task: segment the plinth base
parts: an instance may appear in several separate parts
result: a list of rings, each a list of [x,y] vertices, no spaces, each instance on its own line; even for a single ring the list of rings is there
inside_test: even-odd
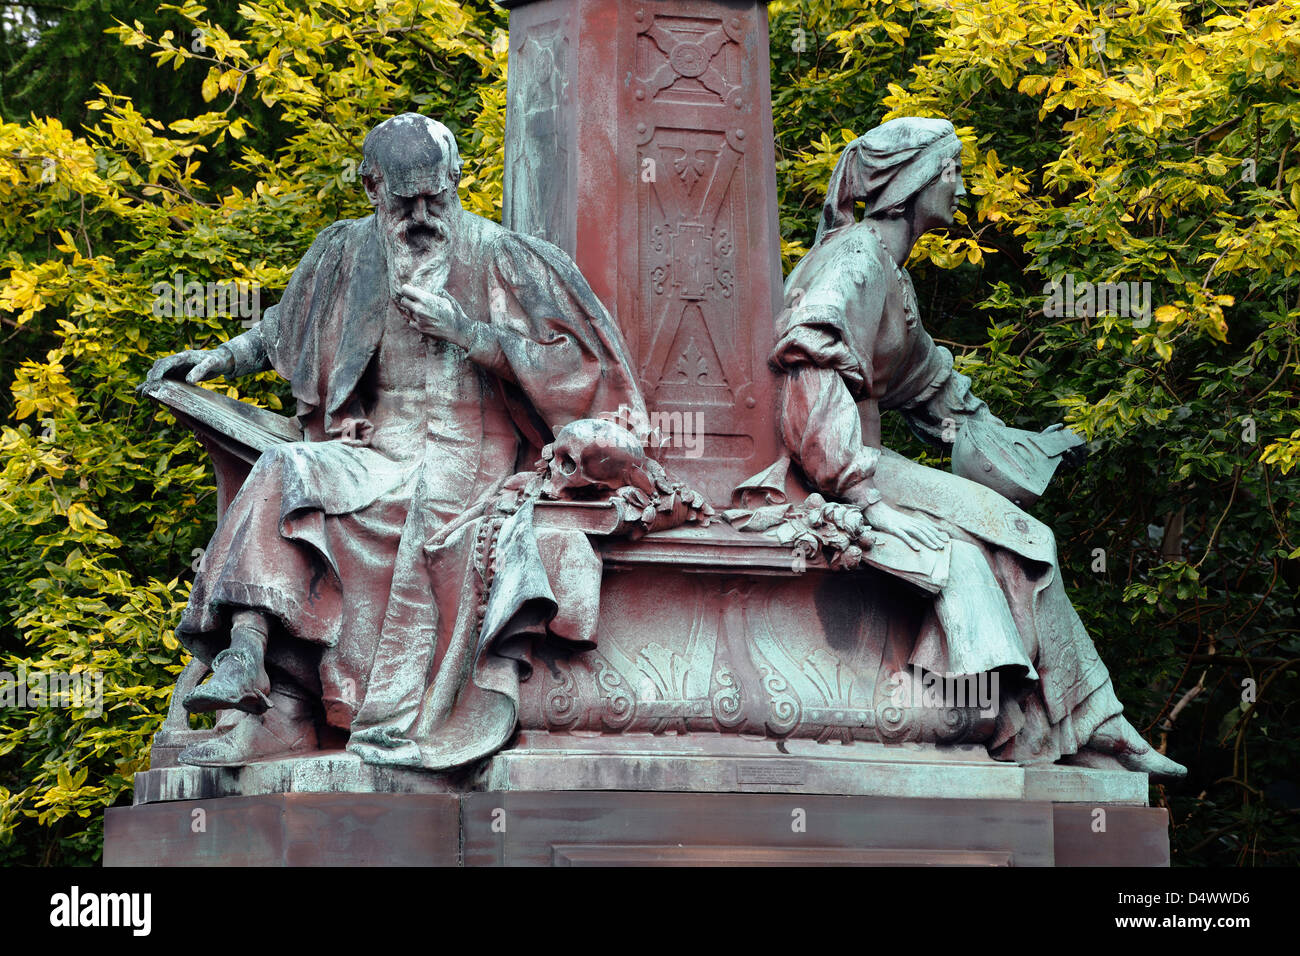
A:
[[[752,865],[1168,866],[1167,811],[1142,806],[1095,807],[1032,801],[916,799],[815,795],[563,791],[444,794],[281,794],[166,803],[107,810],[104,866],[235,866]]]
[[[785,753],[771,741],[649,737],[593,738],[541,734],[528,736],[487,763],[473,782],[417,773],[378,771],[341,754],[254,765],[235,771],[177,767],[137,775],[137,806],[106,811],[104,865],[143,865],[789,865],[1168,866],[1168,812],[1146,806],[1146,776],[1068,767],[1024,768],[992,761],[980,748],[891,747],[873,744],[830,746],[787,740]]]

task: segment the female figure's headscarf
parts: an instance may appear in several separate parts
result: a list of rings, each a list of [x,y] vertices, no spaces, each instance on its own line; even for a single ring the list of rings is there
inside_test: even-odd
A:
[[[836,230],[855,222],[856,202],[864,201],[868,218],[910,198],[941,173],[946,163],[961,152],[961,144],[951,123],[947,119],[904,117],[884,123],[850,143],[841,154],[831,178],[815,243]]]

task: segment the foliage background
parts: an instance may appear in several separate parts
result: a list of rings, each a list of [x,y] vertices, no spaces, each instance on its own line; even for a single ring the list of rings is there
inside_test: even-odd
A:
[[[1291,3],[1077,3],[1070,0],[776,0],[770,6],[781,225],[786,268],[809,246],[831,167],[846,141],[893,115],[947,115],[960,129],[970,204],[950,231],[925,238],[910,263],[930,331],[951,348],[1000,417],[1028,428],[1064,419],[1093,442],[1094,455],[1083,470],[1060,478],[1036,509],[1056,527],[1067,587],[1114,676],[1133,723],[1192,773],[1185,783],[1152,789],[1153,803],[1170,808],[1175,863],[1268,865],[1300,863],[1297,709],[1300,457],[1297,333],[1300,311],[1300,8]],[[102,670],[105,711],[0,709],[0,863],[91,863],[99,859],[103,806],[126,803],[185,657],[171,634],[187,596],[195,554],[212,533],[213,485],[204,456],[190,434],[132,392],[154,358],[187,347],[210,346],[242,331],[238,317],[153,317],[151,285],[173,278],[258,281],[267,308],[317,231],[335,219],[367,212],[355,173],[363,134],[380,117],[411,108],[442,119],[456,132],[468,164],[461,195],[469,209],[496,218],[501,191],[506,14],[485,0],[275,0],[154,7],[132,0],[73,0],[0,6],[0,422],[0,670]],[[1150,281],[1157,310],[1148,328],[1118,316],[1045,317],[1044,282],[1069,272],[1079,281]],[[218,388],[278,410],[285,392],[269,374]],[[885,441],[917,455],[926,453],[894,426]]]

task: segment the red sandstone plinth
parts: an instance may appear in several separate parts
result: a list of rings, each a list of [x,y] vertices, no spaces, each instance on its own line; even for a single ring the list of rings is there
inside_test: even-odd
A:
[[[504,225],[545,238],[571,254],[594,290],[614,315],[627,341],[653,418],[671,440],[660,456],[677,475],[725,506],[734,487],[776,458],[775,379],[766,362],[774,342],[774,318],[781,307],[781,278],[766,4],[755,0],[644,0],[539,0],[503,3],[511,8]]]

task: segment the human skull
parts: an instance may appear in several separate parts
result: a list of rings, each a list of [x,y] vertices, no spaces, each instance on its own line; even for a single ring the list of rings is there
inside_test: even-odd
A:
[[[548,461],[546,478],[542,486],[543,496],[552,499],[590,498],[602,492],[614,491],[630,485],[651,493],[653,487],[646,470],[649,462],[639,441],[628,430],[613,422],[600,419],[580,419],[564,425],[541,455]]]

